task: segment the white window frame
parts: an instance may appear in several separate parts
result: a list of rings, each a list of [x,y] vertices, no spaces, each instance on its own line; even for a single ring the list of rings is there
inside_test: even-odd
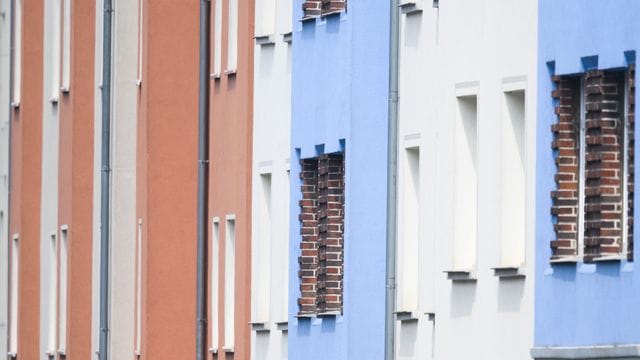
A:
[[[622,205],[623,217],[621,226],[622,234],[621,254],[625,256],[629,255],[628,240],[629,235],[628,232],[629,229],[628,224],[628,213],[629,209],[628,202],[629,193],[628,189],[629,161],[629,155],[628,151],[629,141],[628,131],[629,129],[627,121],[629,114],[629,80],[630,82],[629,71],[625,71],[624,80],[624,92],[623,96],[624,98],[623,104],[624,108],[622,121],[623,125],[623,146],[622,150],[623,158],[623,167],[621,176],[622,182]]]
[[[47,300],[49,304],[48,308],[49,314],[47,331],[48,333],[47,355],[51,356],[55,356],[56,350],[57,333],[58,289],[58,270],[59,265],[57,233],[55,231],[50,234],[49,241],[50,248],[49,257],[49,295]]]
[[[61,79],[61,91],[67,94],[70,90],[71,66],[71,25],[72,17],[71,0],[62,0],[62,41],[61,46],[62,56]]]
[[[273,229],[272,198],[272,174],[270,170],[259,174],[258,186],[257,211],[256,218],[258,227],[257,231],[254,235],[253,254],[254,254],[253,263],[254,280],[252,282],[252,323],[259,324],[267,324],[270,320],[270,306],[273,289],[271,289],[271,280],[273,261],[272,251],[273,253],[273,238],[272,233]]]
[[[397,292],[399,312],[412,313],[418,311],[419,295],[419,268],[420,228],[420,214],[421,203],[420,199],[421,175],[419,137],[417,143],[410,142],[405,144],[401,162],[402,179],[400,183],[401,189],[401,226],[398,230],[399,234],[399,241],[398,282],[399,291]]]
[[[211,321],[211,347],[210,352],[217,353],[219,346],[219,324],[220,320],[219,307],[219,297],[220,251],[220,220],[217,216],[212,219],[212,236],[211,259],[211,297],[210,301]]]
[[[19,107],[21,99],[22,67],[22,50],[23,14],[23,0],[14,0],[14,14],[13,49],[12,67],[13,71],[12,77],[13,81],[12,107]]]
[[[238,49],[238,39],[239,19],[238,15],[239,7],[239,0],[228,0],[228,19],[227,23],[228,27],[227,38],[227,62],[225,74],[229,75],[233,75],[237,73]]]
[[[67,326],[68,320],[69,272],[69,236],[68,225],[62,225],[60,228],[59,255],[59,299],[58,303],[59,309],[58,318],[58,354],[66,355],[67,345]]]
[[[212,78],[216,79],[220,78],[222,70],[222,0],[214,0],[214,12],[213,17],[214,21],[213,48],[213,67],[212,65],[213,72],[211,75]]]
[[[18,354],[18,348],[19,312],[19,308],[18,304],[20,299],[19,295],[20,267],[20,238],[19,234],[14,234],[11,243],[9,289],[9,304],[9,330],[8,334],[9,338],[8,347],[9,358],[16,358]]]
[[[144,7],[143,9],[144,0],[138,0],[138,40],[137,53],[138,51],[137,58],[137,73],[136,84],[139,88],[142,84],[143,62],[143,31]]]
[[[586,116],[585,93],[584,87],[585,85],[584,75],[580,77],[579,92],[579,155],[578,178],[578,224],[577,229],[578,233],[577,240],[577,253],[579,259],[583,259],[584,253],[584,227],[585,221],[584,217],[585,205],[585,200],[584,196],[585,192],[585,183],[586,157]]]
[[[63,11],[62,6],[62,0],[57,0],[53,7],[52,26],[53,33],[52,40],[52,50],[50,56],[50,60],[52,65],[51,70],[51,95],[50,102],[54,104],[58,101],[61,84],[60,80],[61,76],[61,49],[62,23],[61,19]]]
[[[141,354],[141,344],[142,340],[141,335],[142,321],[142,311],[141,307],[142,303],[142,248],[142,219],[138,219],[137,227],[136,256],[135,285],[135,339],[134,354],[139,357]]]
[[[527,159],[527,120],[526,111],[527,93],[524,87],[504,90],[502,96],[503,103],[501,125],[501,156],[500,160],[501,186],[500,195],[501,199],[500,208],[501,217],[500,250],[500,267],[508,267],[519,268],[524,266],[526,254],[526,221],[527,203],[526,199]],[[513,161],[506,156],[512,156],[514,152],[522,152],[522,178],[519,184],[520,188],[513,191],[514,186],[508,183],[511,179],[514,166]],[[517,100],[514,98],[522,96],[522,119],[513,118],[509,107],[511,102]],[[517,238],[508,226],[514,222],[513,215],[519,216],[521,223],[516,227],[520,229]],[[521,134],[520,145],[510,134],[517,125],[521,126]],[[514,196],[521,196],[521,205],[514,208]],[[507,148],[507,146],[521,146],[521,149]]]
[[[225,269],[224,274],[225,279],[224,298],[224,343],[223,350],[226,352],[233,352],[235,343],[234,333],[235,329],[235,265],[236,231],[236,220],[235,215],[227,215],[225,227],[225,254],[224,265]]]

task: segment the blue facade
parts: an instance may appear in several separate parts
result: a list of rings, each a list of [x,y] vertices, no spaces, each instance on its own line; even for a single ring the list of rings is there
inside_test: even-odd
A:
[[[389,51],[389,3],[384,1],[349,1],[347,12],[301,23],[302,13],[302,0],[295,0],[293,16],[292,75],[291,204],[289,295],[289,359],[367,359],[380,358],[384,352],[385,271],[387,142]],[[337,317],[301,319],[295,317],[298,311],[299,283],[297,267],[300,250],[300,226],[298,222],[300,192],[299,159],[345,150],[344,294],[342,315]]]
[[[556,120],[551,93],[554,85],[550,76],[581,73],[592,68],[603,69],[621,68],[635,62],[635,55],[640,47],[640,23],[637,17],[640,12],[640,2],[633,0],[610,1],[594,0],[539,0],[539,33],[537,159],[536,268],[535,347],[640,344],[640,326],[637,321],[640,317],[640,267],[632,262],[625,261],[609,263],[551,265],[549,261],[551,255],[550,242],[555,236],[550,212],[551,204],[550,191],[555,189],[554,175],[555,167],[551,144],[553,136],[550,127]],[[634,204],[639,202],[640,192],[635,192]],[[639,227],[635,226],[633,237],[638,238]],[[634,259],[638,259],[638,250],[636,246]],[[638,154],[638,142],[634,151]],[[634,167],[638,167],[637,156]]]

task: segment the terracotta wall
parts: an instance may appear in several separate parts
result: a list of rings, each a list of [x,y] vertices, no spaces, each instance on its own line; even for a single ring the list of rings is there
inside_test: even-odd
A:
[[[92,265],[92,224],[93,198],[93,109],[94,101],[94,54],[95,2],[71,1],[71,59],[69,92],[60,95],[59,201],[58,206],[59,226],[68,225],[68,233],[67,345],[66,343],[67,358],[89,358],[93,356],[91,347]]]
[[[228,359],[245,360],[250,358],[250,328],[248,324],[250,320],[251,258],[251,171],[253,96],[253,38],[254,2],[238,0],[238,42],[237,71],[233,74],[227,74],[228,25],[229,1],[222,1],[222,73],[219,79],[212,79],[211,83],[210,168],[210,199],[209,212],[210,218],[218,217],[220,221],[220,236],[219,259],[209,259],[209,266],[217,266],[219,270],[218,311],[220,320],[218,324],[211,323],[210,328],[218,325],[219,345],[217,359]],[[235,313],[234,349],[233,357],[222,350],[224,343],[224,322],[229,320],[224,318],[225,280],[224,267],[226,225],[225,216],[235,214]],[[209,239],[213,238],[210,230]]]
[[[199,2],[159,0],[143,2],[143,75],[138,99],[137,170],[137,216],[142,222],[142,285],[142,336],[141,359],[159,360],[166,359],[189,359],[195,357],[196,234],[197,186],[197,144],[198,46]]]
[[[19,262],[18,318],[18,355],[20,359],[37,359],[39,350],[39,315],[40,263],[40,200],[42,124],[42,99],[43,13],[43,1],[31,0],[23,0],[22,35],[22,61],[20,106],[13,109],[12,129],[11,133],[12,143],[11,199],[10,204],[10,235],[19,234],[20,257]]]

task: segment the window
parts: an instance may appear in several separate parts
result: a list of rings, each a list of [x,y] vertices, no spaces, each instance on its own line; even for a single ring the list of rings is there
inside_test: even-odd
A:
[[[141,328],[142,310],[141,306],[142,284],[142,219],[138,219],[136,249],[136,259],[135,282],[135,347],[134,351],[136,356],[141,356]]]
[[[515,91],[505,92],[503,99],[501,142],[501,231],[500,266],[520,267],[525,262],[525,206],[526,192],[525,183],[526,179],[525,162],[525,91]]]
[[[227,63],[226,74],[235,74],[237,70],[238,34],[238,0],[229,0],[228,5],[228,32]]]
[[[137,65],[137,79],[136,84],[141,87],[142,81],[143,45],[143,6],[144,0],[138,0],[138,47],[137,52],[138,50]]]
[[[474,94],[469,96],[461,96],[457,98],[457,114],[454,126],[455,130],[454,139],[454,239],[453,258],[454,270],[469,273],[475,271],[476,263],[477,229],[477,182],[478,174],[477,147],[477,98]]]
[[[61,90],[67,93],[70,89],[71,43],[71,0],[62,0],[63,4],[62,33],[62,85]]]
[[[235,222],[235,216],[229,214],[226,219],[225,240],[225,269],[224,274],[225,279],[224,320],[224,351],[233,351],[234,347],[235,315],[235,239],[236,235]]]
[[[222,0],[215,0],[214,9],[214,41],[213,68],[213,72],[212,76],[215,78],[219,78],[221,74],[222,48]]]
[[[68,284],[68,228],[66,224],[61,227],[59,263],[59,301],[58,303],[59,307],[58,311],[59,315],[58,332],[58,353],[62,355],[66,355],[67,335]]]
[[[402,165],[401,214],[402,219],[400,231],[399,256],[398,266],[399,274],[398,311],[413,311],[417,310],[418,304],[418,276],[420,224],[420,152],[419,147],[410,147],[405,149],[404,157]]]
[[[260,0],[257,2],[258,8],[256,14],[259,14],[256,18],[256,37],[261,36],[267,36],[275,34],[276,7],[276,0]]]
[[[634,67],[630,66],[627,71],[613,70],[591,70],[579,76],[565,76],[555,77],[556,88],[552,94],[556,102],[557,121],[552,127],[554,138],[552,145],[557,166],[555,176],[556,188],[552,193],[552,213],[556,238],[551,242],[552,262],[595,261],[616,261],[625,257],[632,261],[633,200],[633,156],[634,134],[633,97],[635,92],[633,79],[635,75]]]
[[[299,203],[300,207],[300,219],[301,233],[299,265],[300,296],[298,300],[299,309],[298,316],[304,317],[316,314],[326,316],[341,314],[343,309],[342,294],[343,284],[344,200],[344,182],[345,166],[343,153],[323,154],[317,158],[301,159],[301,188],[302,198]]]
[[[21,87],[21,78],[22,40],[22,0],[14,0],[14,22],[13,45],[13,57],[12,61],[13,73],[13,83],[12,106],[16,107],[20,105]]]
[[[10,263],[10,279],[9,290],[10,296],[9,300],[10,304],[9,321],[10,322],[9,329],[9,353],[10,357],[17,357],[18,351],[18,315],[19,287],[20,255],[19,234],[14,234],[11,244]]]
[[[57,313],[58,285],[58,249],[56,232],[55,232],[50,235],[48,280],[49,281],[48,288],[48,296],[46,300],[48,303],[48,324],[47,328],[48,334],[47,343],[47,353],[50,357],[55,356],[56,348]]]
[[[61,41],[61,24],[62,4],[62,0],[56,0],[55,6],[53,6],[51,21],[52,25],[51,29],[53,30],[50,58],[51,70],[51,102],[55,103],[58,99],[61,86],[60,80]]]
[[[254,279],[253,284],[254,288],[252,292],[254,295],[252,303],[252,323],[267,323],[270,318],[271,279],[272,255],[272,221],[271,194],[272,178],[271,173],[260,174],[257,215],[258,225],[257,231],[254,235],[255,242],[253,250],[254,256]]]
[[[219,336],[219,276],[220,252],[219,254],[220,243],[219,218],[213,218],[212,238],[211,271],[211,337],[212,351],[217,352],[219,346],[218,342]]]

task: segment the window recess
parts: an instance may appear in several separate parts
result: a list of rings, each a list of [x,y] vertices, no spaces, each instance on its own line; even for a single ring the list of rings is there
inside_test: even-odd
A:
[[[272,295],[271,278],[273,264],[272,217],[272,173],[263,173],[259,175],[257,207],[257,231],[254,235],[253,252],[253,265],[254,277],[252,295],[252,329],[255,331],[269,331],[271,299]]]
[[[222,67],[222,53],[221,55],[222,47],[222,0],[214,0],[214,6],[213,27],[214,31],[213,38],[213,67],[212,65],[213,72],[211,75],[211,79],[219,79],[221,75]]]
[[[471,94],[457,97],[457,112],[454,127],[454,210],[453,249],[453,269],[445,272],[450,280],[459,281],[475,280],[476,276],[477,216],[477,176],[478,172],[477,149],[477,95]],[[460,94],[465,90],[473,90],[475,89],[459,89]]]
[[[220,319],[219,312],[219,279],[220,273],[219,269],[220,261],[220,220],[218,217],[214,217],[212,221],[212,235],[211,258],[210,262],[211,270],[211,296],[210,300],[211,322],[211,348],[208,350],[212,353],[217,353],[219,346],[219,323]]]
[[[556,102],[557,122],[551,126],[554,137],[552,145],[557,165],[555,174],[556,188],[552,193],[552,213],[556,238],[551,243],[552,253],[551,262],[574,262],[580,260],[588,262],[632,260],[633,199],[633,178],[634,110],[632,98],[634,92],[634,66],[624,70],[591,70],[579,76],[557,76],[553,78],[556,88],[552,94]]]
[[[257,5],[256,14],[256,33],[254,37],[257,45],[271,45],[275,44],[276,11],[276,0],[258,0],[256,4]]]
[[[224,343],[223,350],[226,352],[233,352],[234,346],[235,316],[235,250],[236,238],[235,215],[227,215],[226,219],[225,238],[225,247],[224,276],[225,280],[224,299]]]

